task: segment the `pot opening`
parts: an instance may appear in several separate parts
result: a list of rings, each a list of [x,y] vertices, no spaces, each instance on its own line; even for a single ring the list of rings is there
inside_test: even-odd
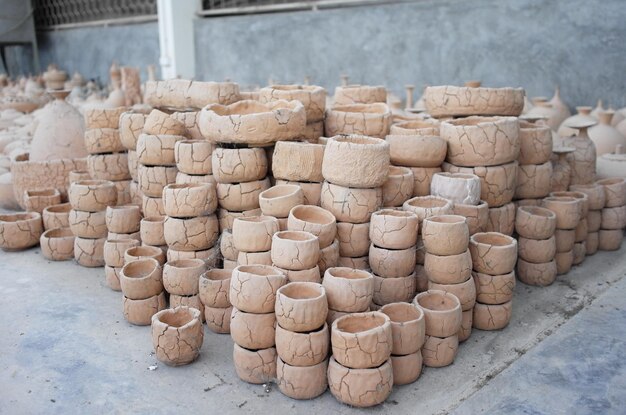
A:
[[[424,295],[417,298],[417,301],[420,306],[429,310],[438,311],[446,311],[453,310],[458,304],[452,297],[448,295],[444,295],[444,293],[434,292],[431,291]]]
[[[380,311],[387,315],[392,322],[399,323],[404,323],[419,320],[423,315],[422,311],[411,304],[407,303],[394,303],[392,304],[388,304],[382,307]]]
[[[279,289],[280,293],[291,299],[313,299],[318,298],[322,296],[323,292],[320,286],[316,284],[310,283],[302,283],[294,282],[282,287]]]
[[[177,308],[162,314],[159,318],[159,321],[169,326],[174,327],[181,327],[187,324],[193,320],[194,316],[190,309],[182,308]]]
[[[338,330],[348,333],[357,333],[367,331],[382,326],[385,322],[384,314],[376,312],[363,314],[358,313],[345,316],[337,320],[336,326]]]

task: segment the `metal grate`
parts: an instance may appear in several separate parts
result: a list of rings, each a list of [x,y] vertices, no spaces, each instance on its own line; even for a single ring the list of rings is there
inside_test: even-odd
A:
[[[238,14],[243,14],[266,13],[286,11],[328,9],[330,8],[359,6],[378,5],[392,3],[411,2],[417,0],[202,0],[202,9],[197,14],[204,17]]]
[[[47,29],[68,26],[77,26],[92,22],[104,21],[127,20],[142,17],[154,18],[157,13],[156,0],[34,0],[35,13],[35,22],[37,29]]]

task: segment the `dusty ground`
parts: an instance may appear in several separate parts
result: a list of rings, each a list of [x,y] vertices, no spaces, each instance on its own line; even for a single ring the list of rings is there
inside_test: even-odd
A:
[[[207,330],[200,358],[189,366],[172,368],[158,363],[153,355],[149,327],[133,327],[122,318],[120,293],[109,290],[103,283],[103,269],[87,269],[70,262],[55,263],[44,260],[37,249],[19,253],[0,253],[0,328],[0,413],[108,413],[133,412],[154,414],[181,411],[232,413],[350,413],[358,411],[338,403],[328,392],[313,401],[300,402],[284,397],[275,386],[267,393],[262,386],[243,383],[235,375],[231,360],[232,344],[230,336],[213,334]],[[621,251],[597,254],[549,287],[540,289],[517,284],[511,325],[499,332],[475,332],[461,348],[454,365],[440,369],[425,368],[421,378],[414,384],[396,388],[385,404],[367,411],[374,413],[545,413],[620,413],[626,406],[626,371],[622,358],[626,337],[626,278],[626,245]],[[157,364],[156,371],[147,369]]]

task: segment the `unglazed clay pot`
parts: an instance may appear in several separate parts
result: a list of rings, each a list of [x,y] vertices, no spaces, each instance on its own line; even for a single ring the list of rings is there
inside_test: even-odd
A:
[[[74,256],[73,247],[74,249],[74,235],[69,228],[54,228],[44,232],[40,238],[40,243],[42,254],[46,259],[56,261],[62,261],[72,259]]]
[[[289,181],[287,180],[275,179],[276,185],[282,185],[291,184],[299,186],[302,189],[304,197],[304,205],[319,205],[321,196],[322,183],[314,182],[309,182]]]
[[[26,211],[30,211],[42,213],[44,209],[50,206],[60,204],[61,202],[61,193],[56,189],[44,189],[42,190],[25,190],[24,193],[23,203]]]
[[[374,288],[372,300],[372,304],[370,306],[370,310],[376,310],[375,306],[381,307],[379,306],[397,302],[408,302],[415,296],[417,281],[413,272],[405,277],[397,277],[389,278],[383,277],[373,274],[374,280]]]
[[[453,214],[465,217],[468,226],[469,234],[472,235],[478,232],[484,232],[489,220],[489,211],[488,204],[484,201],[480,201],[477,205],[455,204],[453,210]]]
[[[392,135],[387,135],[385,139],[389,145],[390,161],[393,165],[411,167],[436,167],[440,166],[446,157],[447,149],[446,141],[438,136],[438,126],[436,129],[436,134],[428,135],[406,135],[399,133],[394,133],[393,130],[397,125],[392,125]]]
[[[567,273],[570,271],[573,264],[574,254],[573,253],[573,249],[565,252],[558,252],[555,256],[555,260],[557,267],[557,275],[562,275]]]
[[[290,211],[293,207],[304,204],[304,194],[301,187],[294,185],[278,185],[270,188],[259,194],[259,205],[264,215],[277,217],[278,218],[284,218],[288,217]]]
[[[425,319],[423,311],[419,308],[407,303],[392,303],[383,306],[379,311],[385,314],[390,318],[392,333],[392,355],[409,355],[418,352],[424,343],[425,339]]]
[[[112,153],[124,151],[125,149],[120,139],[119,130],[112,128],[104,128],[100,129],[93,129],[85,131],[84,137],[85,145],[87,152],[91,154],[108,153]]]
[[[421,374],[423,361],[421,351],[420,350],[407,355],[392,355],[391,359],[393,370],[393,377],[394,385],[406,385],[415,382]]]
[[[586,251],[586,255],[591,256],[589,255],[593,255],[598,251],[599,245],[599,232],[589,232],[585,241]]]
[[[439,215],[424,219],[422,229],[422,239],[427,252],[436,255],[457,255],[466,251],[469,243],[469,229],[467,225],[465,217],[454,215]]]
[[[556,248],[556,252],[566,252],[572,250],[575,242],[576,237],[575,230],[569,230],[557,229],[555,232]]]
[[[513,296],[513,292],[515,285],[515,273],[511,272],[506,274],[498,275],[490,275],[477,272],[473,272],[473,279],[476,289],[476,301],[483,304],[501,304],[510,301]]]
[[[233,351],[233,361],[235,365],[235,369],[239,378],[246,382],[254,384],[263,384],[276,378],[277,355],[275,347],[257,350],[249,350],[235,344]]]
[[[166,291],[171,294],[182,295],[194,295],[198,293],[199,289],[199,279],[206,269],[206,265],[204,261],[200,259],[187,259],[183,260],[169,261],[164,265],[163,272],[163,285]]]
[[[251,252],[239,251],[237,258],[237,265],[265,265],[272,266],[271,251]]]
[[[319,266],[315,265],[313,268],[302,270],[290,270],[279,268],[286,276],[289,282],[308,282],[321,283],[322,280]]]
[[[161,249],[157,247],[153,246],[138,246],[127,249],[124,254],[125,264],[139,259],[150,258],[154,259],[161,265],[165,265],[165,255]]]
[[[163,204],[166,215],[173,217],[182,218],[208,215],[214,213],[217,208],[217,197],[215,187],[211,184],[169,184],[163,188]]]
[[[119,118],[119,134],[122,145],[128,150],[134,150],[139,136],[143,131],[143,127],[145,122],[146,114],[139,112],[128,111],[121,114]]]
[[[503,304],[497,305],[490,305],[477,303],[474,308],[473,317],[473,327],[480,330],[498,330],[507,326],[511,318],[512,308],[512,302],[510,301]]]
[[[383,103],[374,103],[372,104],[361,104],[339,105],[326,110],[325,127],[325,137],[333,137],[339,135],[359,134],[361,135],[379,138],[383,138],[388,135],[392,119],[392,115],[388,106]]]
[[[369,236],[373,244],[378,247],[386,249],[408,249],[416,244],[419,225],[419,221],[417,215],[412,212],[385,209],[373,213],[370,220],[370,225]]]
[[[138,140],[136,149],[138,160],[142,165],[161,166],[173,166],[176,164],[174,148],[177,142],[185,139],[185,137],[181,135],[159,135],[141,134]]]
[[[606,196],[604,192],[604,188],[600,185],[596,183],[592,184],[582,185],[571,185],[569,188],[570,191],[585,193],[588,197],[588,210],[599,210],[605,207],[606,201]]]
[[[370,241],[369,235],[370,229],[370,224],[369,222],[358,224],[354,224],[346,222],[337,223],[337,238],[339,241],[339,246],[340,256],[345,257],[361,257],[367,255],[369,251]]]
[[[230,320],[232,312],[232,306],[225,308],[217,308],[206,306],[204,308],[204,315],[207,326],[212,332],[220,334],[230,334]]]
[[[608,208],[621,206],[626,205],[626,179],[622,178],[608,178],[597,181],[596,183],[603,186],[605,194],[605,205],[604,207]]]
[[[442,171],[441,167],[410,167],[414,175],[414,179],[413,196],[426,196],[430,195],[430,187],[433,175],[437,173]]]
[[[390,166],[389,169],[389,175],[382,187],[383,199],[382,203],[384,207],[401,207],[403,203],[411,197],[413,193],[414,181],[413,171],[406,167]]]
[[[582,263],[585,259],[586,255],[586,245],[585,241],[581,241],[583,242],[578,242],[574,245],[573,254],[574,255],[573,260],[573,265],[578,265]]]
[[[549,209],[556,214],[556,229],[576,229],[581,218],[581,201],[573,197],[561,197],[551,196],[543,199],[542,203],[542,207]]]
[[[416,261],[415,256],[415,248],[413,247],[403,250],[389,250],[377,247],[372,244],[369,250],[369,263],[373,273],[384,278],[396,278],[405,277],[413,273]]]
[[[530,239],[522,237],[518,237],[518,247],[519,257],[528,262],[537,263],[543,263],[551,261],[556,253],[556,240],[554,236],[543,240]]]
[[[274,267],[263,265],[243,265],[235,268],[232,273],[229,296],[232,305],[242,311],[250,313],[269,313],[274,311],[276,294],[277,290],[287,282],[286,276],[278,269]]]
[[[334,101],[336,105],[356,104],[361,103],[365,104],[381,102],[387,102],[387,92],[385,86],[354,85],[343,85],[335,88]]]
[[[293,366],[311,366],[316,365],[325,360],[328,354],[329,346],[329,332],[328,325],[324,322],[321,328],[305,333],[299,333],[287,330],[278,325],[276,328],[276,345],[277,353],[283,361]]]
[[[164,216],[155,216],[151,217],[146,217],[140,220],[140,233],[141,239],[145,244],[155,246],[159,246],[167,244],[164,237],[164,231],[163,229],[165,220]]]
[[[20,213],[0,215],[0,249],[7,251],[13,251],[25,249],[37,245],[43,232],[43,228],[41,214],[33,211],[28,213]]]
[[[306,85],[272,85],[264,88],[259,91],[259,101],[263,103],[267,103],[279,100],[284,100],[288,101],[295,100],[299,101],[305,106],[306,118],[307,123],[311,123],[323,120],[326,103],[326,90],[320,86]]]
[[[230,82],[206,82],[178,79],[160,81],[146,81],[144,97],[145,103],[154,107],[179,108],[201,108],[209,103],[229,104],[235,102],[240,99],[238,84]]]
[[[601,110],[597,115],[599,123],[589,129],[589,135],[596,147],[598,157],[613,152],[617,145],[626,145],[626,139],[618,129],[611,125],[611,122],[614,115],[614,111],[605,111]]]
[[[596,232],[600,229],[601,225],[602,210],[590,210],[588,213],[587,218],[587,222],[588,232]]]
[[[439,136],[439,131],[440,121],[430,118],[426,119],[418,119],[396,123],[391,126],[390,135],[426,136],[437,137]]]
[[[212,173],[212,154],[214,147],[211,143],[204,140],[180,140],[175,143],[174,154],[177,168],[181,172],[191,175],[207,175]]]
[[[141,212],[139,206],[133,205],[124,205],[122,206],[108,206],[106,210],[105,220],[108,231],[118,233],[133,233],[140,230]]]
[[[623,238],[623,230],[607,230],[601,229],[598,236],[599,242],[598,249],[604,251],[612,251],[620,249]]]
[[[327,316],[328,310],[325,288],[319,284],[308,282],[292,282],[278,289],[276,297],[276,301],[275,310],[277,323],[284,329],[295,332],[309,332],[323,326]]]
[[[537,264],[528,262],[520,258],[517,263],[517,278],[525,284],[539,286],[547,286],[552,284],[555,280],[557,276],[557,264],[556,260],[551,260],[550,262]]]
[[[75,235],[84,238],[91,238],[93,239],[107,237],[106,215],[106,211],[94,212],[88,212],[71,209],[68,217],[70,228]]]
[[[466,311],[470,310],[474,307],[476,296],[476,289],[473,281],[470,277],[468,280],[462,283],[452,284],[441,284],[430,281],[428,283],[428,290],[431,291],[435,290],[438,291],[442,291],[446,293],[452,294],[458,298],[461,304],[461,310]]]
[[[87,168],[92,179],[97,180],[108,180],[115,181],[128,180],[131,178],[129,168],[127,153],[114,153],[112,154],[92,154],[87,157]]]
[[[205,250],[213,247],[219,236],[219,227],[217,218],[214,214],[207,216],[202,216],[184,219],[167,217],[164,223],[164,236],[168,246],[173,249],[183,251],[194,251]]]
[[[327,372],[328,362],[327,360],[312,366],[292,366],[284,362],[279,357],[277,360],[277,381],[279,389],[282,393],[294,399],[312,399],[322,394],[327,388]]]
[[[162,362],[171,366],[178,366],[190,363],[196,359],[199,354],[203,341],[204,335],[202,323],[200,319],[201,311],[193,308],[183,306],[171,309],[167,309],[160,311],[152,316],[152,339],[157,358]]]
[[[255,209],[259,208],[259,194],[271,187],[269,179],[266,178],[262,180],[247,182],[232,184],[218,182],[216,186],[219,205],[225,209],[238,212]]]
[[[542,207],[526,206],[520,206],[517,210],[517,214],[515,220],[515,231],[522,237],[533,239],[548,239],[553,235],[556,227],[556,214],[550,210]]]
[[[320,207],[314,206],[302,205],[294,207],[290,212],[288,219],[288,229],[295,231],[307,231],[318,237],[320,249],[324,249],[330,246],[333,242],[337,234],[337,228],[335,216],[330,212]]]
[[[515,203],[511,202],[500,207],[490,208],[488,210],[488,221],[484,231],[491,232],[498,232],[510,236],[513,234],[514,229],[516,208]]]
[[[198,122],[202,135],[212,142],[229,143],[254,144],[258,145],[267,144],[282,140],[290,140],[299,137],[305,129],[306,121],[305,109],[301,102],[279,100],[265,104],[251,100],[244,100],[228,105],[210,104],[202,109],[199,116]]]
[[[373,293],[374,281],[373,277],[369,272],[348,268],[336,267],[326,269],[323,281],[323,285],[326,290],[329,308],[336,311],[351,312],[361,312],[367,310],[371,302]]]
[[[294,142],[278,141],[275,146],[272,162],[272,173],[275,178],[290,181],[313,182],[322,182],[324,179],[322,173],[322,165],[325,149],[324,145],[306,143],[304,142]]]
[[[509,115],[517,117],[521,114],[524,106],[524,90],[520,88],[507,88],[463,87],[448,85],[444,86],[430,86],[425,89],[423,97],[427,112],[435,118],[458,116],[483,115]]]
[[[166,309],[167,305],[167,302],[164,291],[147,299],[135,300],[130,299],[124,296],[123,299],[123,314],[125,319],[130,323],[136,325],[141,325],[143,326],[151,324],[151,320],[153,315],[162,310]]]
[[[122,268],[120,275],[120,285],[125,298],[136,300],[146,299],[159,294],[163,291],[162,276],[162,269],[160,264],[153,258],[144,258],[129,262]]]
[[[261,148],[217,148],[213,151],[212,158],[212,168],[213,174],[216,180],[221,183],[231,183],[248,182],[263,179],[267,174],[268,166],[268,162],[265,151]]]
[[[608,230],[613,230],[624,229],[626,226],[626,206],[619,206],[621,207],[607,208],[602,209],[601,218],[601,229]],[[582,241],[577,240],[578,243]]]
[[[455,335],[443,338],[427,335],[422,351],[423,362],[426,367],[444,367],[453,363],[458,351],[459,340],[457,333]]]
[[[88,212],[96,212],[105,210],[107,206],[114,206],[117,202],[117,191],[113,182],[104,180],[86,180],[72,183],[68,193],[70,203],[73,209]]]
[[[186,131],[185,125],[180,121],[172,117],[168,114],[157,109],[153,109],[145,118],[143,129],[143,133],[154,135],[184,135]]]
[[[46,207],[43,211],[42,216],[44,229],[47,230],[59,228],[69,227],[69,213],[71,209],[71,205],[68,203],[64,203]]]
[[[219,269],[211,269],[200,275],[199,280],[199,296],[203,305],[213,308],[227,308],[231,306],[229,298],[230,283],[232,272],[227,270]]]
[[[580,216],[581,220],[586,218],[588,214],[589,208],[589,199],[586,193],[574,191],[562,191],[558,192],[551,192],[549,196],[558,197],[572,197],[580,201],[579,206],[581,210]]]
[[[469,249],[471,253],[473,264],[473,270],[490,275],[499,275],[509,273],[514,269],[517,256],[517,242],[514,238],[495,232],[487,232],[485,233],[477,233],[470,238],[470,242]]]
[[[480,166],[494,166],[509,163],[518,159],[520,150],[519,131],[519,124],[517,119],[513,117],[476,117],[475,116],[442,122],[440,129],[441,137],[448,142],[447,161],[455,165],[471,167]]]
[[[549,161],[552,154],[553,144],[551,130],[549,126],[530,123],[526,121],[520,121],[520,130],[519,134],[520,146],[520,152],[518,160],[520,165],[543,164]]]
[[[435,173],[431,182],[431,195],[438,196],[450,200],[456,204],[476,205],[480,201],[481,189],[481,183],[479,177],[473,174],[455,173],[445,173]]]
[[[75,237],[74,244],[74,258],[79,265],[86,267],[101,267],[105,266],[103,250],[104,252],[104,245],[106,238],[93,239],[87,238]]]
[[[294,271],[310,269],[316,266],[319,260],[320,252],[318,237],[308,232],[300,231],[284,231],[275,233],[272,238],[271,249],[271,256],[273,264],[278,267]]]
[[[421,223],[426,218],[439,215],[447,215],[452,214],[453,206],[452,202],[444,198],[433,196],[425,196],[421,197],[415,197],[406,201],[403,205],[403,210],[415,213]]]
[[[328,182],[345,187],[366,188],[373,188],[381,186],[387,179],[389,171],[389,144],[381,139],[359,135],[331,136],[327,142],[322,165],[322,172],[324,177]]]
[[[452,294],[436,290],[430,290],[418,294],[413,301],[413,305],[420,309],[424,313],[425,319],[425,332],[427,336],[435,336],[443,338],[456,335],[460,327],[462,315],[461,305],[459,299]]]
[[[570,153],[575,151],[575,147],[557,147],[553,149],[553,153],[557,156],[557,160],[552,160],[553,168],[553,172],[551,180],[551,187],[552,191],[566,191],[570,185],[572,172],[572,169],[568,160],[570,157]]]
[[[429,280],[441,284],[458,284],[466,282],[470,278],[472,267],[472,258],[468,249],[460,254],[452,255],[446,255],[442,256],[433,254],[427,252],[424,261],[424,269]]]
[[[162,197],[163,188],[168,185],[176,182],[176,175],[177,171],[176,167],[166,166],[147,166],[140,164],[138,167],[138,178],[139,188],[144,195],[149,197],[156,198]]]
[[[329,388],[333,396],[342,403],[358,407],[369,407],[377,405],[385,401],[391,393],[393,382],[393,371],[390,359],[377,368],[361,369],[352,369],[344,366],[337,362],[334,357],[331,357],[328,366],[328,380]]]
[[[442,167],[444,171],[454,173],[474,174],[480,178],[481,182],[481,199],[487,202],[490,208],[502,206],[510,202],[513,198],[516,187],[518,163],[515,161],[504,165],[482,167],[461,167],[448,163],[444,163]]]
[[[236,249],[240,251],[251,252],[258,252],[269,251],[272,246],[272,238],[275,233],[279,231],[279,226],[276,218],[269,216],[257,216],[255,217],[244,217],[236,218],[233,223],[233,241]]]
[[[553,170],[552,163],[550,161],[539,165],[519,165],[517,171],[517,183],[515,191],[515,197],[519,199],[536,198],[541,198],[546,196],[551,191],[552,185],[551,181]]]
[[[234,307],[231,314],[230,331],[231,337],[235,343],[242,347],[253,350],[269,348],[275,346],[275,336],[276,318],[274,313],[250,313],[244,312]]]
[[[111,267],[120,268],[125,265],[125,253],[128,249],[141,245],[140,241],[133,239],[106,239],[103,250],[104,260],[107,266]]]
[[[370,368],[379,366],[389,359],[393,344],[391,325],[389,317],[383,313],[377,312],[367,312],[365,313],[355,313],[341,317],[333,322],[331,330],[331,341],[333,357],[341,365],[354,369]]]
[[[572,124],[572,128],[578,129],[578,135],[563,139],[563,146],[574,147],[575,151],[571,155],[570,163],[571,169],[571,179],[570,184],[588,184],[592,182],[595,177],[596,171],[596,161],[597,155],[595,145],[591,140],[587,134],[588,128],[594,125],[596,121],[586,121],[578,123]]]
[[[353,223],[364,223],[369,221],[372,213],[379,209],[382,205],[382,188],[376,188],[371,189],[361,188],[351,188],[332,184],[328,182],[324,182],[322,189],[321,200],[321,207],[329,211],[336,217],[337,221],[341,221]]]

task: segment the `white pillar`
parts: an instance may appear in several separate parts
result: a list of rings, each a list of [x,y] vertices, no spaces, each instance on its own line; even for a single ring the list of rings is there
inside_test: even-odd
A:
[[[200,6],[200,0],[157,0],[159,34],[161,75],[162,79],[170,79],[179,77],[185,79],[193,79],[195,75],[195,52],[193,19]]]

